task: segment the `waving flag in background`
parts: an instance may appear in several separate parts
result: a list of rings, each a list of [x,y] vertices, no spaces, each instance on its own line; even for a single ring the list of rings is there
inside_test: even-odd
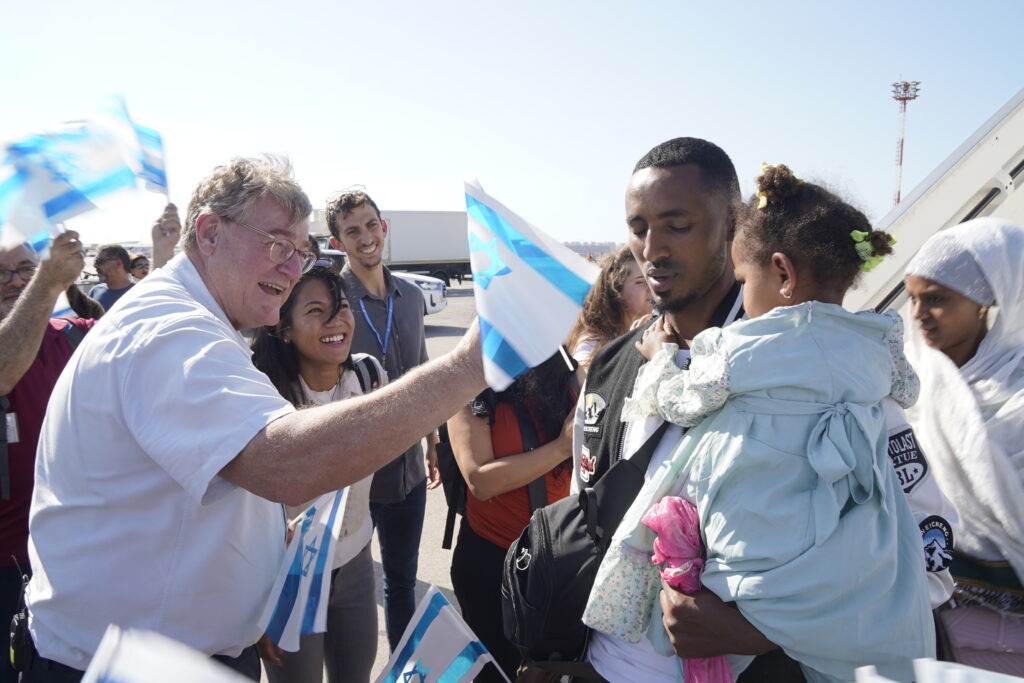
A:
[[[164,194],[169,199],[169,195],[164,158],[162,137],[156,130],[134,122],[129,115],[126,102],[123,98],[112,98],[104,113],[111,118],[112,128],[116,130],[127,161],[139,179],[143,182],[146,189]]]
[[[61,233],[63,222],[96,208],[95,201],[119,191],[137,187],[139,180],[166,193],[167,182],[163,164],[162,142],[158,133],[131,121],[123,100],[116,99],[91,119],[64,124],[55,129],[5,143],[0,151],[0,246],[12,246],[26,241],[40,252],[48,243],[50,237]]]
[[[486,664],[490,663],[507,679],[487,650],[440,591],[432,585],[417,608],[401,639],[376,683],[456,683],[471,681]]]
[[[485,374],[489,385],[496,390],[503,390],[523,371],[539,364],[554,354],[572,329],[586,296],[598,273],[598,268],[552,238],[531,225],[484,192],[476,181],[467,181],[465,186],[468,220],[468,237],[474,284],[474,291],[481,330]]]
[[[281,648],[290,652],[298,651],[300,635],[326,632],[326,609],[330,591],[331,565],[350,489],[346,488],[320,496],[301,516],[287,550],[269,599],[260,620],[260,625],[264,633]]]
[[[179,683],[183,681],[201,681],[205,683],[246,683],[248,679],[192,648],[156,632],[132,629],[123,630],[112,623],[107,629],[82,679],[82,683]]]

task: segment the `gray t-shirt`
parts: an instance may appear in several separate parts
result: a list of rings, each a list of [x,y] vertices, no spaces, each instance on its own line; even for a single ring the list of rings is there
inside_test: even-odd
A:
[[[355,321],[355,333],[351,348],[351,353],[368,353],[380,361],[391,381],[428,360],[425,342],[423,297],[414,285],[393,277],[388,269],[384,268],[387,295],[384,299],[372,295],[346,263],[341,275]],[[411,489],[423,482],[426,476],[422,446],[419,442],[375,473],[370,493],[370,501],[376,503],[396,503],[405,499]],[[389,298],[392,302],[392,322],[388,333],[387,316]],[[387,354],[383,353],[383,346],[387,346]]]

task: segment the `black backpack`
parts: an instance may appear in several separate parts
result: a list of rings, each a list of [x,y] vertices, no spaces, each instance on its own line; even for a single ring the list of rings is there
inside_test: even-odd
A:
[[[527,527],[509,549],[503,566],[502,589],[503,624],[505,636],[516,646],[527,663],[558,673],[587,677],[594,674],[589,665],[580,661],[585,654],[590,632],[581,619],[601,560],[619,523],[643,485],[647,465],[667,426],[665,421],[632,458],[616,462],[594,486],[535,511]]]
[[[351,359],[363,394],[366,394],[373,390],[379,388],[381,381],[377,363],[375,363],[371,354],[361,353],[351,354]]]

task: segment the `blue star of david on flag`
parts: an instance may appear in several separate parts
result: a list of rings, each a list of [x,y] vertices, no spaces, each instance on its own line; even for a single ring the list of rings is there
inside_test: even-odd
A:
[[[498,253],[497,238],[485,242],[473,234],[469,234],[469,252],[481,252],[487,255],[491,266],[485,270],[477,270],[474,274],[475,279],[480,282],[481,287],[487,289],[493,279],[511,273],[511,269],[502,261]]]
[[[485,375],[488,383],[495,390],[503,390],[522,372],[541,363],[555,354],[569,333],[598,272],[597,268],[553,238],[530,224],[484,192],[477,182],[466,182],[468,240],[472,265]]]
[[[375,683],[470,683],[485,665],[490,664],[508,682],[506,677],[487,650],[440,591],[431,585],[415,611],[399,643],[392,653],[386,666]]]
[[[427,680],[427,676],[430,670],[430,667],[424,667],[422,660],[418,660],[414,666],[413,669],[403,674],[403,683],[423,683]]]

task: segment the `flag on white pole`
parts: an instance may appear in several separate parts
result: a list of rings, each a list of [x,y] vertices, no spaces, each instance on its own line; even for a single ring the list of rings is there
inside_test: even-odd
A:
[[[440,591],[432,585],[419,604],[401,639],[376,683],[457,683],[471,681],[487,663],[491,663],[507,679],[487,650]]]
[[[322,495],[304,512],[288,547],[273,588],[260,620],[260,625],[264,633],[281,648],[290,652],[298,651],[300,635],[326,632],[326,609],[330,591],[331,565],[348,497],[349,488]]]
[[[91,662],[82,679],[82,683],[179,683],[183,681],[201,681],[205,683],[242,683],[249,680],[204,654],[168,637],[154,632],[134,629],[123,630],[111,623],[107,629]]]
[[[465,186],[468,220],[468,235],[476,304],[479,318],[485,375],[488,383],[494,390],[506,389],[519,374],[551,357],[565,340],[576,320],[585,298],[598,274],[598,268],[568,248],[528,223],[485,192],[476,181],[467,180]]]

